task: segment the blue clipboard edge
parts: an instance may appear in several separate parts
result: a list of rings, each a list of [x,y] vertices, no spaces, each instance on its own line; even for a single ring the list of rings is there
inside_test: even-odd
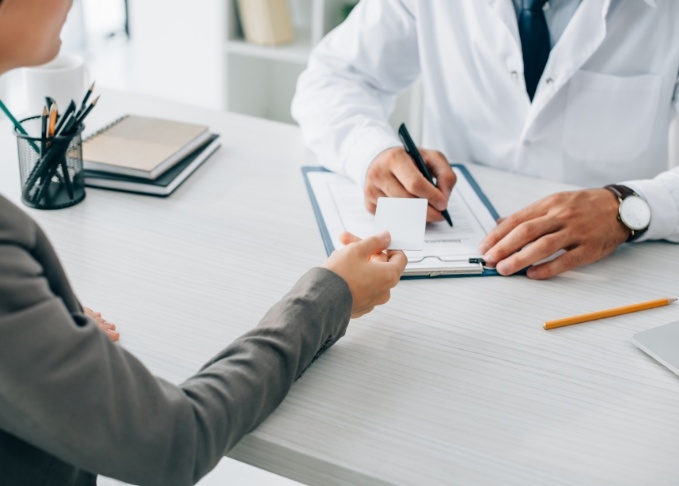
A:
[[[327,228],[314,192],[309,181],[308,174],[312,172],[332,172],[321,166],[303,166],[301,169],[303,174],[305,183],[312,205],[322,239],[328,256],[336,249],[332,243],[332,239]],[[461,171],[495,220],[499,219],[499,214],[467,168],[461,164],[449,164],[453,167]],[[485,269],[481,274],[457,274],[430,276],[424,275],[403,275],[400,280],[428,279],[437,278],[473,277],[492,276],[500,276],[495,269]],[[524,274],[525,270],[518,273]]]
[[[303,166],[302,170],[306,187],[312,204],[312,206],[327,254],[328,257],[335,249],[330,235],[321,212],[314,192],[312,188],[307,174],[311,172],[332,172],[320,166]]]

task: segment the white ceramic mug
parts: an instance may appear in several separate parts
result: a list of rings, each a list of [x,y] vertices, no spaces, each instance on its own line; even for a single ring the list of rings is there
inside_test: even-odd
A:
[[[44,97],[48,96],[56,101],[59,111],[63,112],[72,99],[78,107],[86,91],[89,76],[83,57],[71,54],[61,54],[47,64],[22,69],[27,99],[27,115],[39,115],[46,104]]]

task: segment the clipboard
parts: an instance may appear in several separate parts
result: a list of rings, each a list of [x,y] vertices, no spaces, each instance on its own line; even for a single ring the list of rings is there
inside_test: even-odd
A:
[[[492,276],[499,275],[494,268],[486,267],[482,256],[477,249],[482,238],[495,227],[499,215],[488,198],[465,166],[461,164],[450,164],[457,177],[457,182],[450,199],[448,209],[455,225],[451,229],[446,222],[428,223],[425,233],[425,248],[421,251],[405,251],[408,261],[402,279],[422,278],[476,276]],[[317,166],[304,166],[302,171],[319,229],[328,255],[340,248],[339,235],[344,231],[349,231],[360,237],[371,236],[373,215],[368,212],[363,201],[363,191],[350,179]]]

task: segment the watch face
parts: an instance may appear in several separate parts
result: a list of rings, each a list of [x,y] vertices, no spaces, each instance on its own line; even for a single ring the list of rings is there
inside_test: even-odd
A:
[[[621,221],[629,228],[636,231],[644,229],[649,226],[651,218],[651,213],[650,208],[647,202],[638,196],[629,196],[623,200],[620,206],[619,211]]]

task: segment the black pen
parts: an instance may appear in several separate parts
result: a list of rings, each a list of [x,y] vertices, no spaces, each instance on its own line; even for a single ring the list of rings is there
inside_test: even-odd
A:
[[[410,156],[421,173],[432,185],[436,186],[431,175],[428,170],[424,161],[409,133],[404,123],[402,123],[399,128],[398,132],[406,151]],[[453,227],[453,222],[446,208],[441,213],[450,226]]]

